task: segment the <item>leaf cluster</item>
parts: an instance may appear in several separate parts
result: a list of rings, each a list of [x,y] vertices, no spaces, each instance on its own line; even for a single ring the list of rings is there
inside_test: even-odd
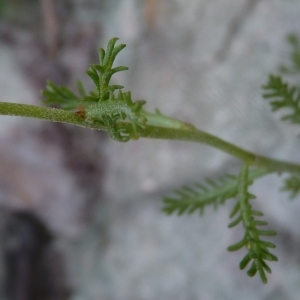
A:
[[[207,179],[205,184],[197,183],[192,186],[184,186],[180,189],[176,189],[171,196],[167,196],[163,198],[164,207],[163,211],[169,215],[176,213],[179,215],[185,214],[191,214],[197,211],[202,215],[206,207],[211,206],[215,208],[223,204],[230,199],[234,199],[236,202],[230,214],[230,218],[235,218],[228,226],[231,228],[241,223],[243,224],[244,232],[244,237],[237,243],[227,248],[230,251],[235,251],[244,247],[247,249],[247,253],[239,265],[242,270],[252,261],[251,266],[247,272],[249,276],[254,276],[258,272],[263,282],[267,282],[265,271],[269,273],[272,271],[265,261],[277,261],[276,256],[269,252],[268,248],[274,248],[275,244],[262,240],[260,236],[271,236],[277,234],[273,231],[269,230],[262,230],[257,227],[267,225],[267,222],[256,219],[264,215],[261,211],[253,210],[250,201],[256,197],[248,192],[248,188],[253,182],[253,180],[265,175],[269,172],[264,169],[255,169],[249,170],[248,163],[242,166],[239,176],[227,175],[220,178],[215,182],[211,180]]]
[[[115,140],[125,142],[131,139],[137,139],[138,135],[139,129],[144,128],[147,120],[145,116],[141,112],[142,107],[145,103],[144,99],[133,102],[131,98],[131,93],[129,92],[123,93],[120,89],[118,95],[119,96],[115,97],[114,93],[110,93],[109,99],[102,102],[101,105],[98,103],[94,103],[86,107],[86,111],[85,116],[87,122],[97,122],[106,127],[111,137]],[[133,131],[128,131],[128,128],[124,126],[120,122],[120,126],[116,126],[119,120],[130,120],[132,127]]]
[[[78,88],[80,96],[77,96],[67,88],[63,86],[58,86],[49,81],[47,84],[46,89],[41,92],[44,97],[44,103],[51,105],[58,105],[61,109],[70,110],[75,110],[75,115],[79,118],[83,118],[88,125],[96,124],[101,125],[103,129],[107,131],[114,140],[125,142],[131,139],[137,139],[139,136],[139,131],[145,126],[147,119],[142,112],[142,107],[146,101],[144,100],[133,101],[131,97],[131,93],[122,91],[123,85],[110,85],[110,81],[113,75],[118,72],[128,70],[126,66],[112,67],[116,57],[125,46],[125,44],[116,45],[118,38],[114,37],[108,43],[106,50],[99,48],[99,64],[91,64],[86,74],[91,78],[95,85],[95,89],[87,94],[82,86],[81,82],[78,82]],[[131,127],[125,126],[124,122],[131,124]],[[117,96],[115,93],[117,90]]]

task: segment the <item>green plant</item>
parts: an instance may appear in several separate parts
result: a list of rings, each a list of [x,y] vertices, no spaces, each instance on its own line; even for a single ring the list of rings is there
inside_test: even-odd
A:
[[[148,138],[189,141],[203,143],[223,151],[243,161],[238,176],[226,175],[216,182],[209,180],[204,184],[198,183],[191,187],[186,186],[174,191],[173,195],[165,197],[163,210],[168,214],[176,213],[180,215],[186,213],[190,214],[198,211],[202,214],[206,207],[223,205],[228,199],[233,199],[235,203],[229,217],[234,219],[229,225],[230,228],[242,223],[244,231],[244,237],[238,242],[227,249],[233,251],[245,248],[247,253],[240,263],[240,268],[244,270],[250,262],[251,264],[247,272],[249,276],[254,276],[257,272],[263,282],[267,282],[266,272],[271,274],[271,269],[266,262],[277,261],[277,257],[269,251],[276,246],[263,238],[267,236],[272,236],[276,234],[273,230],[260,229],[268,223],[260,219],[263,213],[252,208],[252,200],[256,197],[250,193],[249,189],[254,180],[271,173],[289,173],[284,185],[283,190],[290,192],[293,198],[300,192],[300,164],[286,162],[255,154],[198,129],[188,123],[163,115],[158,109],[153,114],[143,109],[145,100],[132,101],[130,92],[123,92],[123,86],[117,85],[110,85],[110,79],[114,73],[127,70],[126,66],[112,67],[117,54],[126,46],[122,44],[116,46],[117,38],[112,38],[108,43],[106,50],[100,48],[99,55],[100,63],[91,65],[87,73],[95,85],[95,89],[87,94],[80,82],[78,82],[78,96],[63,86],[58,86],[51,82],[47,83],[46,89],[42,92],[45,104],[59,106],[60,108],[41,107],[22,104],[0,102],[0,114],[36,118],[57,122],[62,122],[95,129],[106,130],[114,140],[125,142],[143,137]],[[300,93],[296,87],[292,87],[285,83],[280,76],[270,75],[268,83],[263,88],[265,92],[264,97],[270,101],[273,110],[290,109],[291,113],[284,116],[283,120],[289,120],[293,123],[300,124]],[[298,41],[292,38],[294,49],[293,60],[297,67],[299,62]]]

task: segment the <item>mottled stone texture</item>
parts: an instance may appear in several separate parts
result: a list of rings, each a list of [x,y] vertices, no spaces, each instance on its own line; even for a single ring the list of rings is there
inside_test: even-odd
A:
[[[38,216],[54,234],[56,246],[65,258],[66,285],[71,300],[92,299],[132,300],[255,299],[296,299],[299,292],[299,201],[289,202],[286,195],[278,192],[281,179],[271,175],[255,183],[252,190],[257,196],[256,207],[264,211],[272,229],[278,231],[276,254],[281,261],[271,264],[273,271],[267,286],[263,286],[258,278],[251,279],[237,268],[243,253],[228,253],[225,248],[239,239],[243,232],[238,229],[227,229],[230,203],[216,212],[208,209],[204,216],[167,217],[161,213],[161,197],[178,185],[192,183],[208,177],[213,179],[225,172],[238,172],[239,161],[206,146],[179,142],[142,140],[122,144],[107,139],[105,134],[63,125],[17,118],[1,117],[0,138],[0,201],[5,211],[28,210]],[[113,80],[124,85],[126,90],[131,90],[134,99],[147,99],[147,108],[153,111],[157,106],[164,113],[194,124],[198,127],[258,153],[284,159],[300,161],[298,128],[279,122],[279,116],[271,114],[268,106],[261,96],[261,85],[266,82],[268,73],[276,72],[278,64],[287,61],[289,50],[284,37],[291,32],[300,33],[300,3],[296,1],[262,0],[227,0],[223,1],[193,0],[159,0],[77,1],[47,1],[56,8],[48,17],[59,23],[59,31],[52,28],[41,16],[42,5],[31,12],[40,22],[38,26],[25,16],[18,24],[18,15],[0,21],[0,100],[39,104],[38,92],[47,78],[57,83],[74,87],[78,77],[90,88],[92,83],[84,76],[85,67],[97,59],[96,47],[103,46],[111,36],[118,36],[127,46],[117,59],[117,63],[129,66],[129,71],[118,74]]]

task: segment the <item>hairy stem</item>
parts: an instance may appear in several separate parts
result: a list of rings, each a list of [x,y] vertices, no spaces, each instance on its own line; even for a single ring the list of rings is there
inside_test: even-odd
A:
[[[244,161],[248,161],[250,165],[266,168],[272,172],[276,172],[280,173],[285,172],[300,173],[300,164],[292,163],[273,159],[250,152],[223,140],[215,136],[195,128],[189,124],[169,118],[169,120],[182,124],[182,127],[176,126],[175,128],[149,125],[146,125],[144,129],[140,129],[139,133],[140,137],[156,139],[177,140],[196,142],[202,143],[211,146],[229,154],[230,155]],[[23,104],[0,102],[0,115],[5,115],[27,117],[41,119],[50,121],[67,123],[92,129],[102,130],[106,130],[103,126],[98,123],[94,123],[86,122],[84,118],[76,115],[75,113],[59,109]],[[132,131],[133,129],[131,124],[127,122],[120,122],[120,126]]]
[[[89,123],[88,125],[83,118],[78,117],[72,112],[60,109],[23,104],[16,103],[0,102],[0,115],[4,115],[26,117],[40,119],[55,122],[67,123],[79,126],[85,127],[89,127],[95,129],[104,130],[103,126],[95,124],[91,127]]]

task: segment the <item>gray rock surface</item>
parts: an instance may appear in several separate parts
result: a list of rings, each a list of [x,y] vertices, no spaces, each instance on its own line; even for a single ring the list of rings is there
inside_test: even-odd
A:
[[[227,229],[230,203],[216,212],[208,209],[203,217],[196,216],[168,217],[161,213],[161,197],[179,185],[201,181],[207,177],[214,179],[225,172],[238,172],[239,161],[203,145],[170,141],[140,140],[123,144],[108,140],[101,140],[102,146],[94,151],[104,156],[106,161],[105,173],[99,182],[102,186],[89,217],[82,218],[86,189],[79,186],[69,170],[62,163],[62,150],[48,142],[46,150],[27,136],[41,124],[40,122],[1,117],[5,125],[1,127],[1,166],[5,170],[13,170],[29,163],[33,171],[48,174],[43,183],[41,173],[26,176],[20,171],[15,171],[20,177],[19,188],[24,186],[35,203],[32,207],[58,235],[68,263],[72,300],[91,299],[133,300],[176,299],[296,299],[299,294],[299,201],[289,202],[286,195],[278,192],[281,180],[275,176],[269,176],[255,183],[252,190],[257,197],[256,207],[263,210],[272,228],[278,232],[276,253],[280,262],[271,264],[273,272],[266,287],[258,278],[251,279],[237,267],[244,253],[229,253],[225,249],[242,235],[241,228]],[[127,65],[131,69],[115,77],[115,81],[124,85],[126,90],[131,90],[134,98],[147,100],[147,108],[152,111],[157,107],[164,113],[194,124],[200,128],[257,153],[300,162],[298,128],[278,121],[279,116],[271,114],[268,104],[262,100],[260,87],[267,79],[268,74],[277,70],[278,64],[286,60],[290,51],[284,37],[291,32],[296,32],[300,26],[300,3],[296,1],[262,0],[237,0],[215,1],[200,0],[146,1],[123,0],[117,1],[80,1],[74,3],[74,20],[83,27],[95,22],[101,29],[102,35],[97,44],[103,46],[111,36],[118,36],[127,46],[118,59],[118,63]],[[1,46],[0,60],[5,62],[0,71],[0,100],[26,102],[35,97],[14,65],[13,53]],[[26,137],[17,150],[8,151],[19,143],[10,137],[17,131]],[[0,200],[9,206],[3,199],[15,199],[15,207],[19,207],[24,198],[4,197],[2,188]],[[7,80],[6,71],[20,78],[13,84]],[[48,191],[54,192],[51,202],[41,200]],[[12,171],[10,182],[18,180]],[[0,185],[6,176],[5,171],[0,178]],[[19,128],[29,127],[27,134]],[[26,86],[18,92],[15,87]],[[38,183],[36,189],[30,181]],[[29,183],[23,180],[28,177]]]

